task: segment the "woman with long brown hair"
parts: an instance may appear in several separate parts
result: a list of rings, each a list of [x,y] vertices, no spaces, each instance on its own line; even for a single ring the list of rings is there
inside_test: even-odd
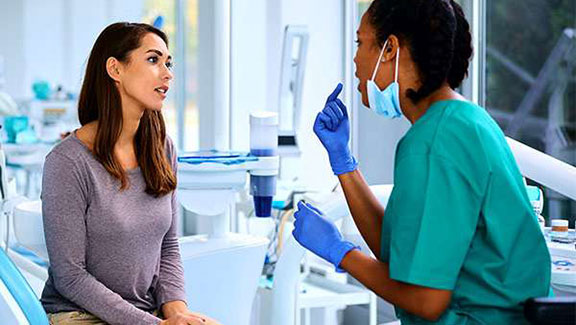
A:
[[[79,99],[78,110],[81,127],[56,146],[46,158],[42,188],[44,228],[50,263],[49,276],[40,299],[52,324],[103,324],[207,324],[214,323],[208,317],[188,311],[185,301],[184,279],[176,231],[177,224],[176,177],[176,154],[171,140],[167,137],[161,109],[172,79],[172,59],[168,50],[168,39],[163,32],[147,24],[127,23],[115,23],[103,30],[91,51]]]

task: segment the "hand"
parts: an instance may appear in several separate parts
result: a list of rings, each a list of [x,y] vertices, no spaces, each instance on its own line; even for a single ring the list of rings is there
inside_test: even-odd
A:
[[[338,267],[344,257],[350,250],[360,248],[351,243],[343,240],[341,234],[334,224],[322,216],[322,212],[311,205],[300,201],[298,204],[298,211],[294,214],[295,220],[293,234],[296,240],[303,246],[322,258],[333,264],[338,272],[344,272]]]
[[[175,314],[167,319],[160,322],[161,325],[219,325],[221,324],[206,316],[201,314],[187,311],[189,312],[182,312]]]
[[[315,133],[328,152],[330,163],[334,174],[339,175],[354,171],[357,167],[357,160],[351,155],[349,147],[350,131],[350,127],[348,115],[346,107],[341,100],[337,98],[343,87],[340,82],[333,92],[328,97],[325,106],[322,111],[318,113],[313,128]]]

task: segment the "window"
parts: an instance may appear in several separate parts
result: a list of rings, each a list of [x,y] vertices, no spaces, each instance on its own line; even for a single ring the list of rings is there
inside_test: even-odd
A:
[[[575,33],[576,21],[576,0],[566,0],[544,1],[538,0],[487,0],[485,4],[485,73],[484,77],[486,81],[484,90],[485,106],[508,136],[572,165],[576,165],[576,37]],[[544,215],[550,218],[575,218],[576,203],[552,191],[547,189]]]
[[[197,60],[198,56],[198,0],[189,0],[185,1],[173,0],[160,1],[146,0],[143,21],[151,24],[158,16],[162,16],[164,23],[162,30],[169,36],[170,50],[174,58],[174,69],[175,79],[172,83],[172,88],[167,97],[163,111],[168,134],[175,142],[178,148],[185,151],[197,150],[199,145],[199,131],[197,96],[198,74]]]
[[[185,45],[186,57],[185,77],[186,79],[186,89],[185,93],[186,103],[184,117],[185,120],[183,134],[184,132],[184,143],[182,147],[185,150],[198,150],[199,146],[199,114],[197,94],[198,94],[198,52],[199,48],[198,21],[198,0],[188,0],[185,14],[186,20],[186,41]]]
[[[358,0],[357,5],[358,21],[360,20],[362,16],[368,8],[370,4],[373,1],[369,0]]]

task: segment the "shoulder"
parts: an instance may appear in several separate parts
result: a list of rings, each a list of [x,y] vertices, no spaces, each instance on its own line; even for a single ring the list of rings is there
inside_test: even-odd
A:
[[[85,159],[85,155],[87,154],[87,149],[74,134],[71,134],[68,136],[59,143],[55,145],[47,156],[47,160],[77,161]]]
[[[421,120],[416,122],[399,144],[398,153],[399,159],[409,156],[420,155],[430,158],[435,157],[460,169],[466,169],[467,173],[474,172],[479,172],[488,168],[486,148],[487,143],[491,143],[493,139],[504,138],[498,126],[485,109],[471,102],[452,100],[434,104]]]
[[[494,122],[486,110],[486,109],[478,105],[468,101],[451,101],[444,107],[445,113],[443,117],[444,122],[449,122],[451,127],[476,127],[480,125],[492,124]]]
[[[470,102],[455,102],[447,106],[444,116],[440,124],[437,140],[438,143],[450,143],[455,145],[459,145],[470,150],[478,150],[484,145],[490,143],[500,143],[505,140],[503,132],[497,123],[483,107]]]
[[[435,148],[440,149],[447,148],[454,149],[453,145],[460,145],[467,147],[477,145],[489,133],[498,132],[500,129],[484,108],[468,101],[452,100],[436,103],[430,107],[428,112],[420,120],[416,122],[408,133],[413,142],[427,142],[431,150]]]
[[[90,159],[89,155],[91,155],[86,147],[73,135],[69,135],[52,149],[45,159],[43,167],[43,192],[56,184],[59,186],[62,184],[78,184],[83,192],[89,191],[89,182],[87,181],[90,177]]]

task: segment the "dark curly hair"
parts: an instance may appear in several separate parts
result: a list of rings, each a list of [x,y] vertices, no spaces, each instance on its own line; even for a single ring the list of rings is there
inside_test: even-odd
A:
[[[367,11],[369,22],[375,30],[377,42],[381,47],[391,34],[398,37],[401,43],[405,42],[417,67],[422,86],[418,90],[408,89],[406,94],[415,104],[441,87],[444,82],[448,82],[449,86],[453,89],[457,88],[466,76],[469,62],[473,52],[470,28],[462,9],[454,0],[374,0]]]

